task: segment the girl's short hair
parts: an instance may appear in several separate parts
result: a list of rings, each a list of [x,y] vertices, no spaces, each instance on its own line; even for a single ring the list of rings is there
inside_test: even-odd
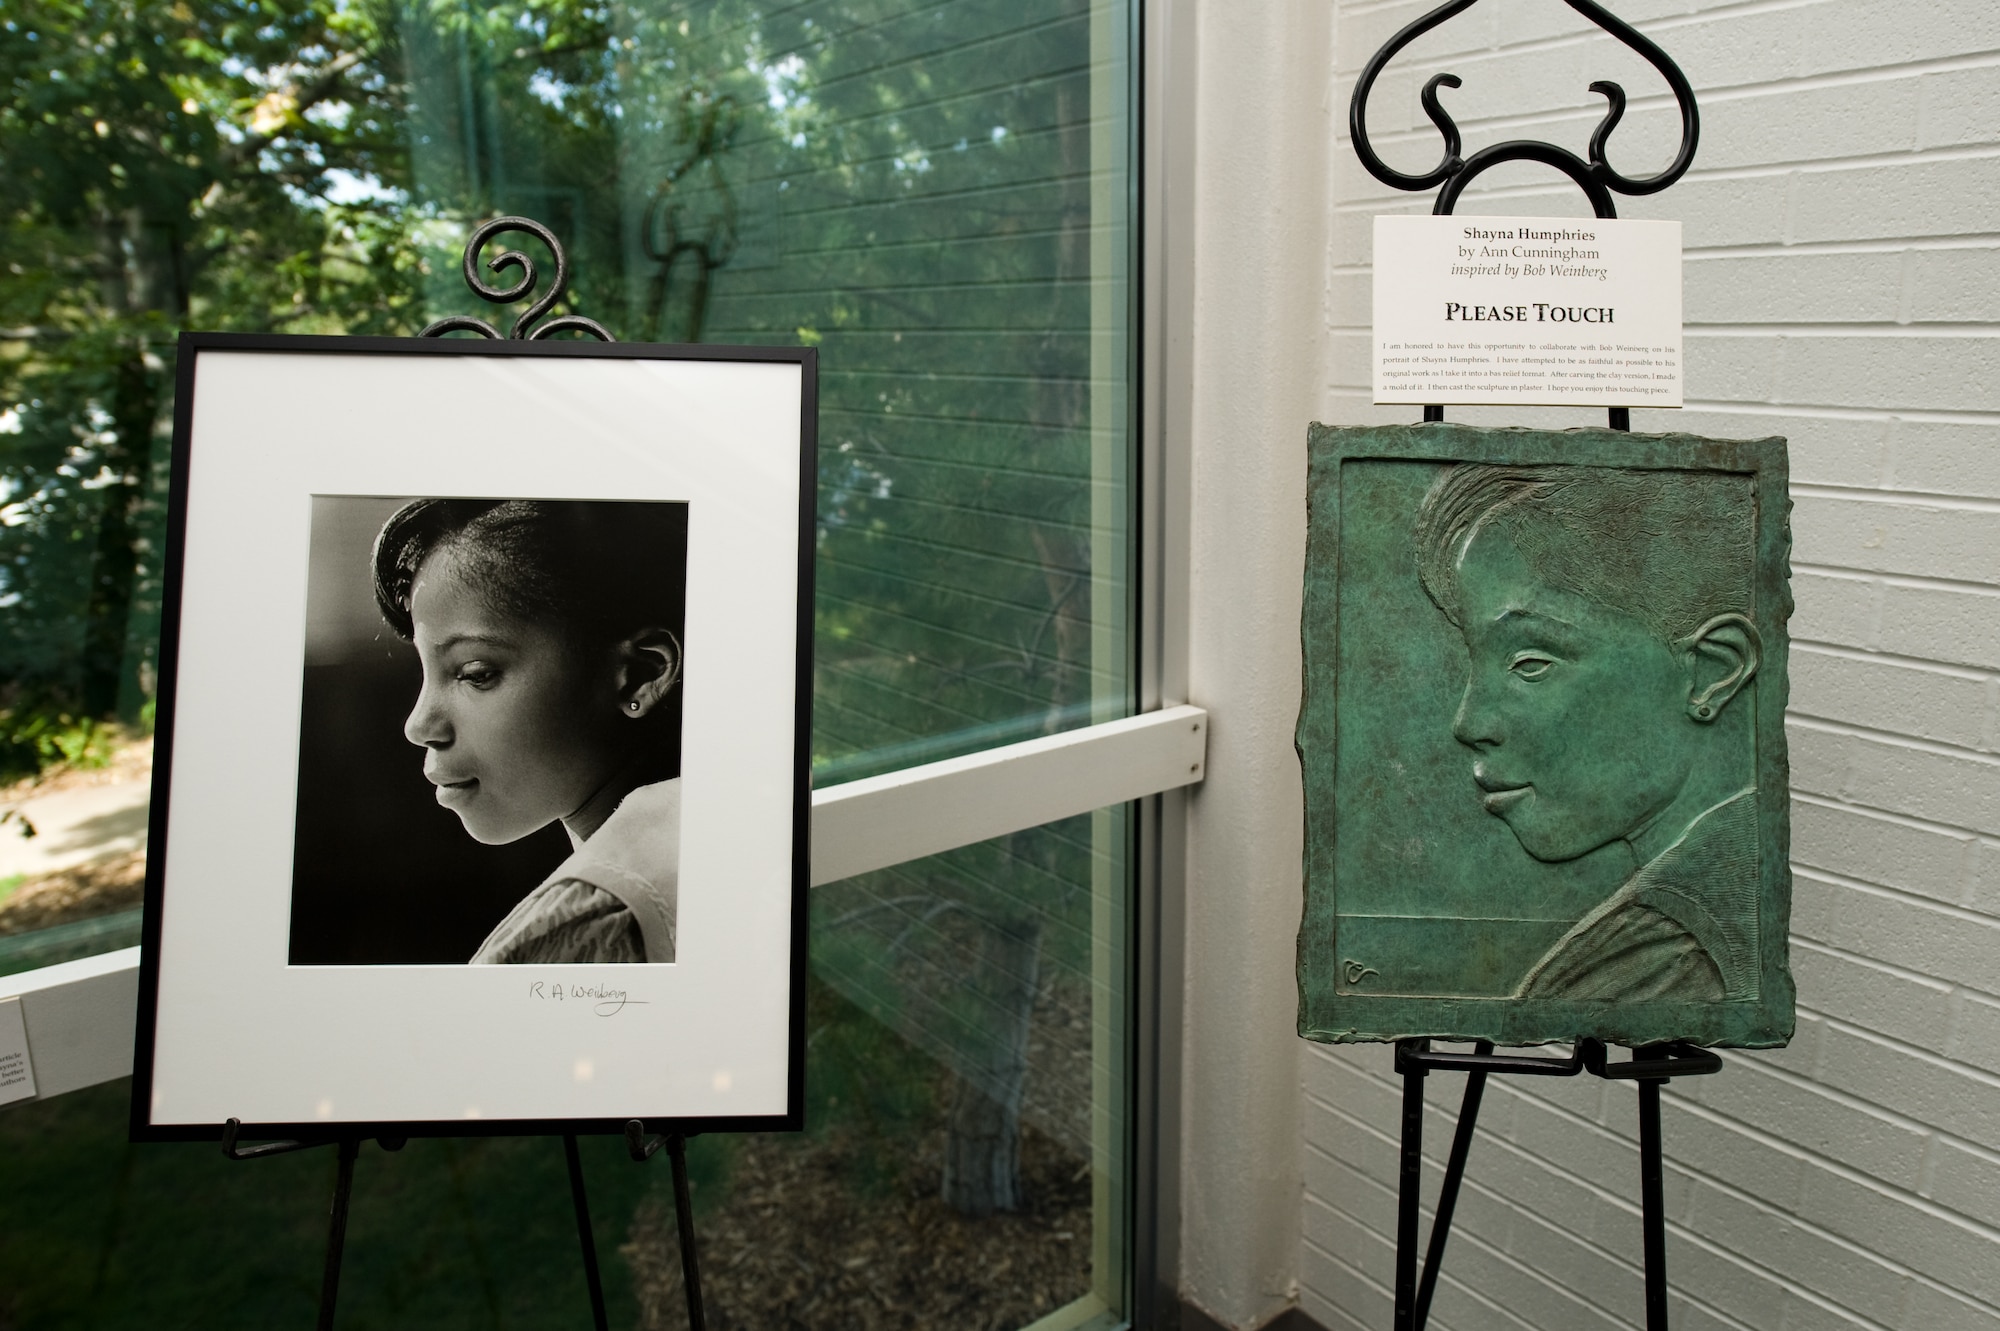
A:
[[[386,622],[406,642],[414,636],[410,600],[419,571],[432,556],[448,549],[462,561],[461,571],[500,611],[534,624],[557,629],[575,646],[608,646],[643,628],[664,628],[684,642],[687,505],[667,502],[420,498],[405,505],[379,531],[373,553],[375,599]]]
[[[1747,477],[1732,473],[1561,465],[1499,465],[1464,463],[1445,468],[1422,501],[1414,536],[1419,574],[1425,592],[1453,624],[1460,624],[1457,562],[1474,536],[1488,525],[1507,533],[1538,578],[1641,620],[1662,641],[1673,643],[1721,613],[1755,614],[1755,499]]]

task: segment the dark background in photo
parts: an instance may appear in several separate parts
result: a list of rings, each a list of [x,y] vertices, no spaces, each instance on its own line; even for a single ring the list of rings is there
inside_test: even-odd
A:
[[[571,853],[567,836],[556,822],[511,845],[484,845],[471,838],[455,814],[439,805],[422,771],[423,752],[403,736],[403,725],[418,695],[422,674],[414,647],[398,639],[379,614],[373,596],[371,547],[384,521],[412,497],[313,496],[307,595],[300,756],[289,944],[290,964],[460,964],[467,961],[496,923]],[[687,505],[644,503],[659,514],[661,576],[686,581]],[[679,748],[681,689],[670,694],[672,744]],[[647,569],[628,569],[616,576],[647,577]],[[669,626],[685,647],[684,622]],[[577,501],[608,505],[631,501]]]

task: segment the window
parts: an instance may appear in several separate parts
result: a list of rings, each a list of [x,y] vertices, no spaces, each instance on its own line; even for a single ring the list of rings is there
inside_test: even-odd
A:
[[[575,278],[567,304],[631,340],[814,343],[822,352],[815,771],[823,787],[1129,716],[1136,706],[1132,452],[1132,22],[1129,0],[617,0],[442,0],[432,5],[284,0],[250,23],[222,4],[23,11],[0,22],[9,268],[0,284],[0,755],[10,778],[0,857],[0,975],[135,942],[174,332],[181,327],[405,334],[446,313],[487,313],[463,286],[457,256],[472,225],[499,212],[538,218],[566,240]],[[1131,817],[1120,805],[815,889],[810,1071],[815,1128],[804,1141],[700,1139],[694,1148],[715,1294],[830,1326],[975,1325],[941,1303],[957,1260],[995,1282],[976,1303],[995,1327],[1116,1317],[1125,1306]],[[157,1261],[172,1232],[243,1244],[238,1273],[274,1258],[259,1229],[189,1180],[297,1201],[306,1244],[319,1204],[309,1166],[194,1167],[165,1147],[127,1156],[115,1087],[0,1113],[8,1232],[27,1233],[55,1199],[47,1163],[66,1150],[131,1160],[123,1177],[62,1189],[87,1218],[0,1257],[0,1276],[52,1325],[118,1285],[105,1263]],[[432,1226],[433,1266],[357,1268],[351,1292],[434,1276],[505,1304],[511,1276],[546,1263],[554,1291],[572,1267],[564,1239],[521,1248],[561,1188],[503,1183],[548,1168],[498,1143],[422,1143],[360,1178],[354,1252],[364,1251],[369,1175],[481,1214]],[[607,1270],[627,1251],[628,1296],[642,1304],[672,1281],[671,1214],[608,1157],[592,1166]],[[217,1291],[173,1264],[150,1275],[143,1306],[202,1305],[215,1323]],[[934,1214],[932,1268],[866,1225]],[[281,1316],[226,1279],[228,1314],[247,1326]]]

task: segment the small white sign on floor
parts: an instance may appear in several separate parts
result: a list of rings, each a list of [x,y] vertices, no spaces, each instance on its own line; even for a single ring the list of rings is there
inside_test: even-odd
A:
[[[18,997],[0,1001],[0,1105],[35,1097],[37,1093],[32,1069],[21,1003]]]
[[[1675,407],[1682,406],[1682,224],[1673,221],[1469,216],[1379,216],[1374,219],[1373,318],[1374,402],[1384,404],[1540,404]]]

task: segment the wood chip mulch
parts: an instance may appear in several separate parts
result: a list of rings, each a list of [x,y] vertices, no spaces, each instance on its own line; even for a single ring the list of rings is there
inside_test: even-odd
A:
[[[1087,1293],[1090,1287],[1091,1185],[1087,1165],[1030,1128],[1022,1142],[1022,1167],[1028,1200],[1023,1212],[974,1219],[954,1213],[938,1198],[940,1136],[915,1144],[902,1176],[881,1190],[856,1189],[842,1137],[748,1136],[735,1140],[725,1199],[711,1207],[695,1196],[702,1283],[708,1325],[721,1331],[1014,1331]],[[677,1331],[687,1325],[671,1192],[664,1188],[641,1205],[621,1252],[631,1267],[645,1331]]]

